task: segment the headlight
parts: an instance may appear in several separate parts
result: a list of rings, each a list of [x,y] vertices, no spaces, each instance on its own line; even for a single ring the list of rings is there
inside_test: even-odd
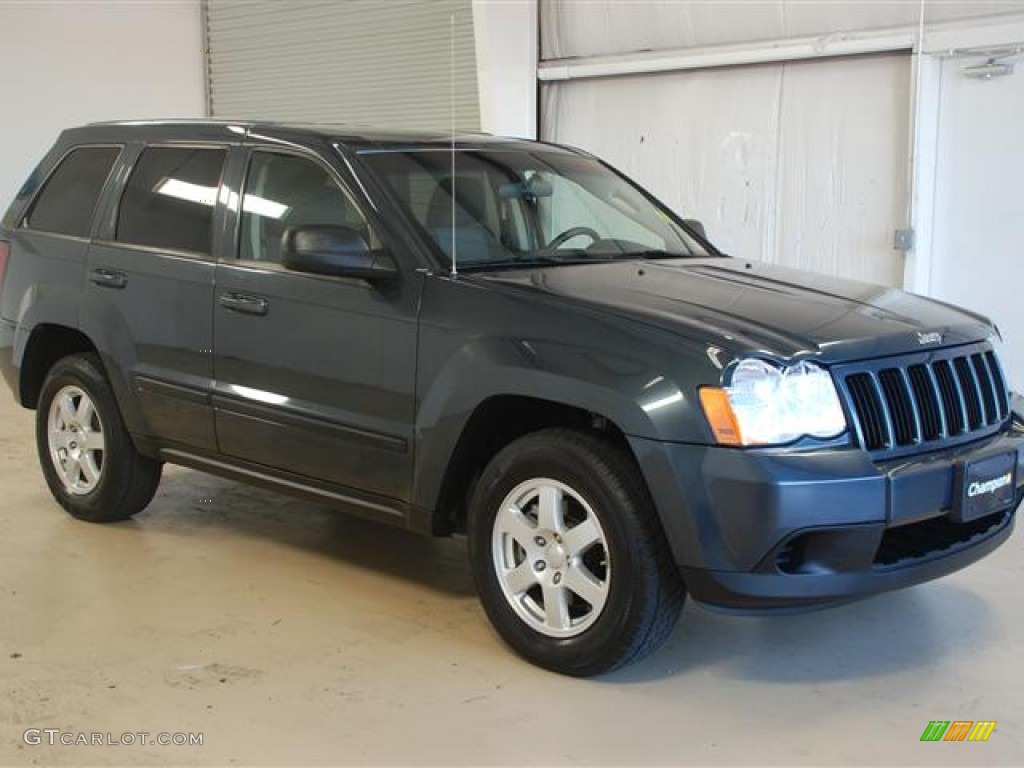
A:
[[[770,445],[790,442],[804,436],[827,438],[839,435],[846,429],[845,417],[834,385],[828,371],[812,363],[801,362],[786,368],[752,357],[741,361],[733,369],[729,385],[723,388],[705,387],[700,390],[701,403],[718,442],[730,445]]]
[[[1003,350],[1005,345],[1000,331],[997,326],[993,326],[993,332],[988,336],[987,341],[990,345],[997,358],[1002,362]]]
[[[1003,383],[1008,393],[1010,400],[1010,409],[1013,415],[1015,422],[1024,425],[1024,397],[1022,397],[1020,388],[1017,382],[1010,379],[1011,374],[1004,365],[1004,351],[1005,343],[998,326],[993,325],[993,332],[988,338],[1003,377]]]
[[[987,339],[997,360],[999,366],[1004,379],[1004,384],[1011,395],[1019,391],[1018,383],[1009,379],[1010,375],[1005,366],[1006,350],[1006,344],[997,325],[992,325],[993,331]]]

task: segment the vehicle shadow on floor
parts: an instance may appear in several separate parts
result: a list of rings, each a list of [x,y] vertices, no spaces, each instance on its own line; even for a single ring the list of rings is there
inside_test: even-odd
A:
[[[200,536],[212,528],[224,533],[258,537],[289,547],[428,587],[455,597],[473,597],[475,593],[462,539],[435,539],[400,528],[359,518],[330,508],[255,487],[174,467],[166,476],[151,507],[136,520],[151,530],[160,529],[179,536]]]
[[[961,653],[974,653],[987,646],[995,631],[992,607],[974,591],[946,580],[886,594],[835,607],[788,615],[742,616],[723,614],[689,603],[672,637],[656,655],[603,678],[607,682],[622,684],[640,683],[705,669],[717,675],[764,682],[801,684],[877,677],[918,667],[928,667]]]

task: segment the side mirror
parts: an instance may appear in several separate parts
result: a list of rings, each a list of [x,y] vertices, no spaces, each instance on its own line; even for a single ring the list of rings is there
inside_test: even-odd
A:
[[[707,241],[707,236],[704,225],[700,220],[694,219],[683,219],[683,223],[691,230]]]
[[[382,282],[396,278],[398,273],[397,267],[392,256],[384,250],[372,250],[361,233],[348,227],[328,225],[310,225],[285,230],[282,241],[282,263],[288,269],[315,274],[363,279],[372,282]]]

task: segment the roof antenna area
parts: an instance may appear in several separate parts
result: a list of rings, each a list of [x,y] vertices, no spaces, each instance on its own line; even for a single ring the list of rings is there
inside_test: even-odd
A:
[[[451,277],[458,278],[456,231],[456,166],[455,143],[455,96],[456,92],[455,71],[455,14],[450,14],[450,72],[451,80],[450,87],[451,91],[450,96],[451,145],[450,158],[451,162],[450,185],[451,207]]]

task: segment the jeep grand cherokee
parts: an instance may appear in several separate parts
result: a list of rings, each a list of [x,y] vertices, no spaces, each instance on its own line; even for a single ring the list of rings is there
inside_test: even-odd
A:
[[[166,461],[303,496],[359,515],[432,535],[467,534],[473,574],[486,612],[504,641],[534,663],[571,675],[591,675],[617,667],[655,649],[672,630],[685,596],[730,609],[783,609],[841,601],[936,578],[978,560],[1009,537],[1024,482],[1024,408],[1003,377],[994,326],[979,315],[891,289],[788,270],[718,253],[696,222],[683,219],[592,155],[554,145],[507,139],[354,132],[348,129],[237,122],[178,121],[98,124],[65,131],[18,194],[0,227],[0,369],[21,405],[36,410],[38,451],[43,474],[58,504],[83,521],[121,521],[148,506]]]

